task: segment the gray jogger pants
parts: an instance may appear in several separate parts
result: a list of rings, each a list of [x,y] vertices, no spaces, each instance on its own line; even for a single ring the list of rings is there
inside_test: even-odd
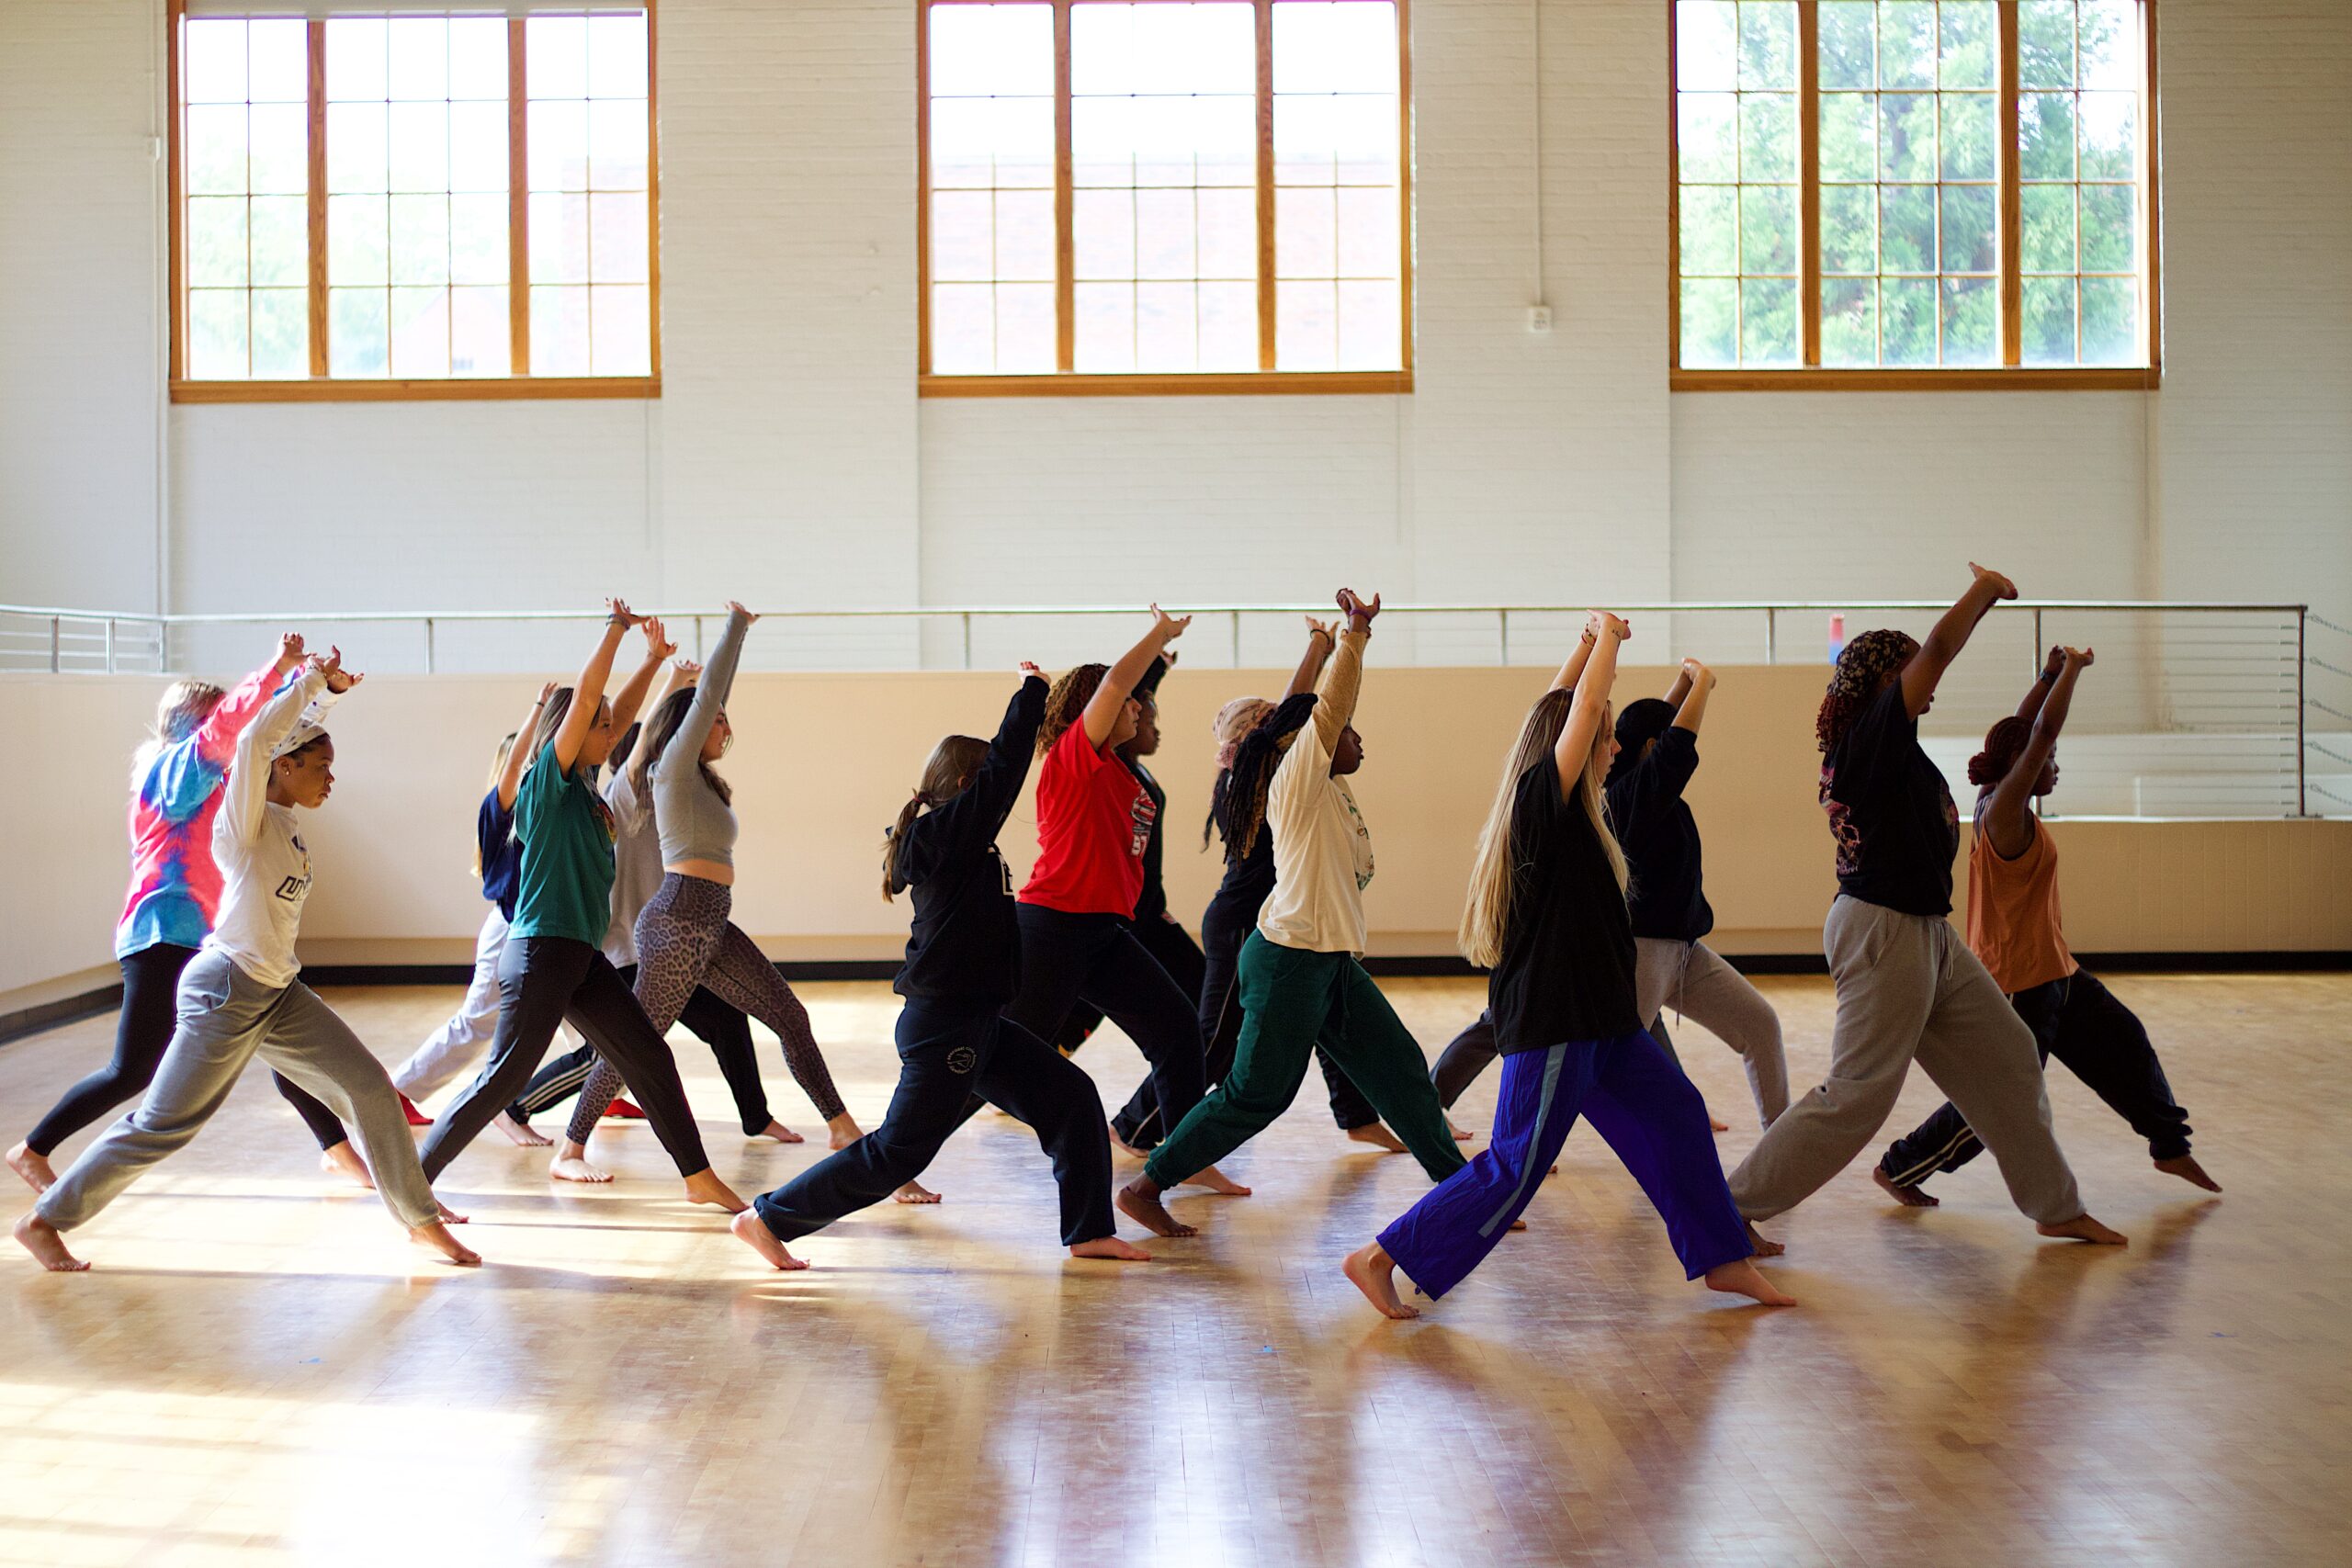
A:
[[[220,1106],[256,1052],[275,1069],[322,1100],[355,1130],[380,1197],[401,1224],[413,1229],[437,1218],[437,1204],[424,1175],[399,1098],[382,1065],[333,1010],[299,979],[283,988],[266,987],[247,976],[221,951],[208,948],[189,963],[181,978],[176,1031],[141,1106],[113,1122],[36,1203],[41,1218],[63,1232],[92,1219],[153,1166],[188,1144]]]
[[[1910,915],[1840,895],[1828,913],[1823,940],[1838,1002],[1828,1078],[1778,1117],[1728,1180],[1736,1203],[1747,1220],[1766,1220],[1795,1206],[1838,1174],[1873,1139],[1891,1112],[1914,1057],[1994,1153],[2017,1207],[2038,1223],[2059,1224],[2085,1213],[2073,1174],[2055,1139],[2034,1037],[1947,919]]]
[[[1745,976],[1702,942],[1637,937],[1636,992],[1639,1015],[1645,1021],[1657,1019],[1663,1008],[1692,1020],[1720,1038],[1741,1056],[1761,1125],[1769,1127],[1789,1104],[1786,1064],[1780,1021],[1771,1005]]]

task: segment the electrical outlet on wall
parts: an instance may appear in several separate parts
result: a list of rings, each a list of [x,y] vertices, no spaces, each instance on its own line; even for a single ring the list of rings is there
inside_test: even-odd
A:
[[[1528,309],[1527,324],[1528,330],[1533,333],[1547,333],[1551,332],[1553,324],[1551,307],[1544,304],[1534,304]]]

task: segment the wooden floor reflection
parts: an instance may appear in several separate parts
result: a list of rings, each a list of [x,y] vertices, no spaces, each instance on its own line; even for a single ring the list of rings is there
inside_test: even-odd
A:
[[[1259,1195],[1175,1202],[1205,1230],[1143,1268],[1069,1262],[1055,1245],[1051,1175],[1023,1129],[986,1114],[933,1168],[943,1207],[871,1211],[808,1243],[808,1273],[764,1274],[714,1215],[678,1203],[666,1160],[641,1124],[599,1136],[622,1179],[605,1190],[551,1190],[537,1156],[488,1136],[442,1182],[490,1266],[468,1274],[433,1268],[400,1240],[370,1196],[336,1189],[258,1071],[199,1141],[74,1238],[95,1272],[51,1278],[14,1258],[0,1292],[0,1564],[367,1563],[1282,1564],[2336,1563],[2352,1515],[2352,1263],[2342,1130],[2352,1096],[2352,976],[2124,976],[2111,983],[2151,1023],[2223,1201],[2154,1172],[2132,1134],[2062,1070],[2052,1080],[2060,1129],[2096,1213],[2132,1235],[2128,1253],[2037,1242],[1986,1162],[1938,1182],[1939,1212],[1892,1211],[1857,1166],[1778,1227],[1800,1310],[1763,1314],[1686,1285],[1634,1183],[1585,1130],[1495,1260],[1417,1324],[1377,1320],[1338,1273],[1339,1258],[1426,1189],[1415,1166],[1340,1142],[1314,1094],[1227,1168]],[[879,985],[803,988],[852,1110],[877,1121],[893,1077],[892,1000]],[[0,1128],[10,1138],[107,1047],[108,1017],[0,1048]],[[719,1171],[748,1194],[810,1163],[817,1146],[743,1145],[708,1055],[682,1034],[681,1055]],[[343,990],[331,998],[390,1060],[444,1016],[454,989]],[[1719,1113],[1727,1166],[1754,1141],[1736,1060],[1690,1026],[1682,1055]],[[1820,1077],[1830,1008],[1824,980],[1770,980],[1800,1088]],[[1431,1052],[1479,1003],[1472,982],[1400,980],[1387,987]],[[1134,1050],[1114,1037],[1081,1055],[1114,1103],[1141,1073]],[[821,1135],[769,1043],[763,1057],[780,1115]],[[1905,1127],[1934,1101],[1916,1075],[1895,1119]],[[1483,1127],[1492,1076],[1464,1104]]]

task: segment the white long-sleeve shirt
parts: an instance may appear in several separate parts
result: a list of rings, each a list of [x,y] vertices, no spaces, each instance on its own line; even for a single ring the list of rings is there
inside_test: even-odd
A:
[[[308,669],[288,682],[241,734],[212,833],[213,854],[224,885],[216,924],[205,945],[222,951],[254,982],[277,989],[290,985],[300,972],[294,948],[301,913],[311,884],[310,859],[292,807],[269,803],[266,797],[274,750],[297,728],[315,698],[321,716],[336,694],[326,693],[324,675]]]
[[[1343,631],[1320,682],[1313,717],[1295,738],[1271,781],[1262,831],[1272,834],[1278,879],[1259,917],[1258,931],[1267,941],[1296,950],[1362,954],[1368,938],[1362,896],[1374,871],[1369,830],[1344,780],[1331,776],[1332,755],[1355,710],[1366,633]]]

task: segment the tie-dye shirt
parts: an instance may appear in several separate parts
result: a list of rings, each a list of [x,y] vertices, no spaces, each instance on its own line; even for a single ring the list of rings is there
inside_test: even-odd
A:
[[[161,746],[141,773],[129,812],[131,871],[126,904],[117,930],[116,955],[124,958],[161,942],[198,948],[213,927],[223,884],[212,854],[211,835],[220,799],[220,785],[234,757],[236,739],[280,685],[274,659],[233,687],[189,737]]]

